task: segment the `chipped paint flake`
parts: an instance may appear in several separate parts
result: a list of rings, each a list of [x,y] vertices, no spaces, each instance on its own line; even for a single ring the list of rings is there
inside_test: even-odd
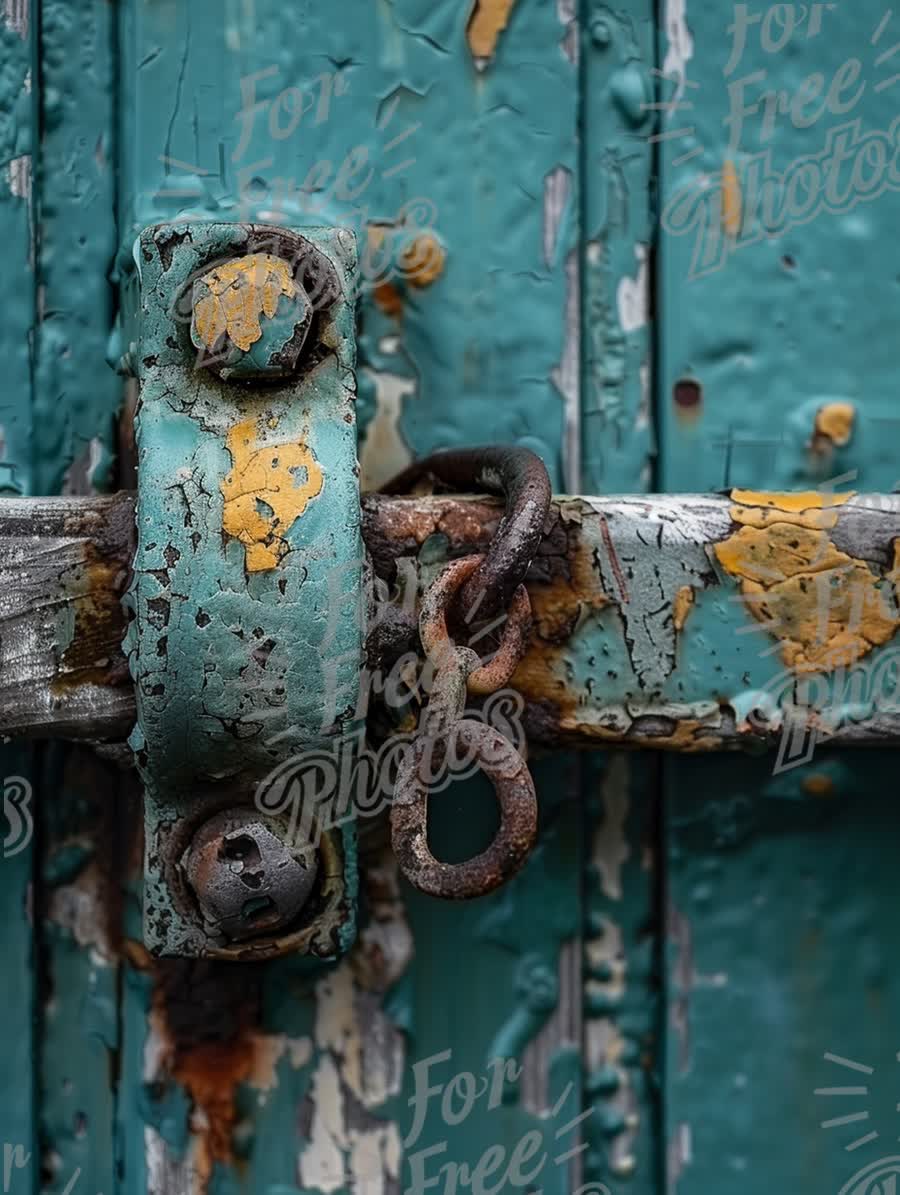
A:
[[[32,187],[32,158],[30,154],[26,154],[11,158],[8,164],[9,189],[13,196],[26,200],[30,200]]]
[[[232,343],[246,353],[262,336],[261,316],[271,319],[275,316],[282,295],[293,301],[297,295],[297,288],[291,276],[289,263],[270,254],[253,254],[224,264],[206,274],[197,286],[209,292],[194,300],[194,326],[203,343],[212,352],[226,334]]]
[[[508,25],[516,0],[476,0],[467,28],[467,38],[470,49],[477,66],[481,69],[485,67],[494,54],[500,34]]]
[[[227,445],[234,466],[222,482],[224,532],[242,542],[246,548],[245,566],[248,573],[274,569],[289,549],[287,537],[294,522],[303,515],[309,502],[322,493],[323,473],[311,450],[302,442],[279,442],[270,421],[263,427],[257,419],[249,419],[230,428]]]
[[[29,27],[30,0],[5,0],[4,7],[4,19],[6,26],[16,33],[24,40],[28,38]]]
[[[556,264],[560,228],[568,207],[572,182],[572,173],[567,167],[558,166],[544,176],[543,229],[543,251],[545,265],[549,268]]]
[[[823,437],[838,447],[844,447],[849,441],[853,431],[855,416],[855,409],[852,403],[846,402],[834,402],[823,405],[817,412],[815,422],[815,432],[818,437]]]
[[[721,220],[723,230],[728,237],[735,238],[740,233],[742,218],[742,197],[739,178],[733,162],[727,159],[723,165],[721,187]]]
[[[673,607],[673,624],[677,632],[682,631],[695,601],[695,591],[694,587],[687,585],[679,588],[675,596]]]
[[[687,23],[687,0],[666,0],[665,13],[665,26],[668,43],[663,66],[663,75],[676,83],[675,91],[669,102],[677,103],[683,95],[687,80],[688,65],[694,53],[694,45]]]
[[[622,277],[617,288],[617,308],[619,321],[622,332],[626,334],[635,332],[647,325],[649,304],[648,299],[649,291],[648,258],[647,246],[643,244],[635,244],[634,249],[638,270],[633,278],[626,276]]]
[[[406,467],[412,460],[412,454],[401,433],[400,426],[404,399],[416,393],[416,381],[401,375],[369,369],[365,371],[375,385],[376,414],[368,427],[360,452],[360,485],[362,490],[375,490]]]
[[[846,501],[846,495],[763,495],[735,490],[731,496],[746,504],[757,504],[762,521],[739,519],[740,528],[714,547],[715,556],[724,571],[738,580],[751,617],[763,625],[781,645],[782,661],[798,673],[822,672],[852,665],[878,645],[886,644],[900,625],[896,601],[869,564],[838,549],[817,516],[824,513],[836,520],[835,513],[822,510],[826,499]]]
[[[348,1144],[345,1122],[344,1098],[337,1069],[331,1055],[325,1051],[321,1056],[312,1080],[311,1095],[314,1110],[308,1143],[300,1155],[298,1168],[300,1184],[304,1189],[314,1188],[329,1195],[345,1186],[346,1177],[343,1151]]]
[[[443,273],[446,262],[446,252],[437,237],[430,233],[419,235],[401,252],[399,265],[403,275],[411,285],[419,289],[425,289],[434,284]]]
[[[402,1146],[396,1124],[390,1123],[383,1126],[364,1130],[351,1130],[348,1164],[351,1190],[368,1195],[387,1195],[394,1187],[394,1182],[387,1183],[398,1178]]]

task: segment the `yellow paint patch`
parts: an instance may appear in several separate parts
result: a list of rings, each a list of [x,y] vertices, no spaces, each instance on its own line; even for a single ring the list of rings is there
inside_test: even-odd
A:
[[[444,248],[433,234],[421,234],[406,247],[401,255],[400,265],[411,286],[421,289],[429,287],[440,277],[444,269],[446,254]]]
[[[695,601],[695,592],[693,586],[682,586],[676,593],[673,605],[673,622],[677,633],[682,630]]]
[[[323,486],[323,473],[310,449],[301,442],[271,442],[256,419],[250,419],[233,426],[227,436],[227,447],[232,459],[233,467],[223,480],[221,488],[224,500],[223,531],[245,545],[245,565],[247,572],[266,571],[275,568],[288,549],[286,535],[297,518],[303,515],[309,502],[320,494]]]
[[[722,171],[721,196],[721,218],[723,230],[729,237],[736,237],[740,231],[742,219],[742,196],[738,175],[732,160],[725,160]]]
[[[730,494],[737,505],[731,507],[730,513],[733,521],[746,525],[763,528],[783,523],[812,528],[831,528],[837,523],[837,508],[852,497],[854,493],[831,494],[814,491],[795,493],[779,493],[759,492],[735,489]]]
[[[808,491],[787,493],[777,492],[760,492],[748,490],[734,489],[730,495],[733,501],[746,505],[773,508],[781,512],[800,512],[810,509],[820,509],[843,505],[854,496],[854,492],[839,493],[828,493],[820,491]]]
[[[841,504],[850,495],[772,495],[733,490],[732,496],[740,501],[759,502],[760,521],[735,517],[741,527],[713,549],[724,571],[739,580],[749,613],[780,643],[783,662],[797,672],[818,672],[851,665],[875,647],[888,641],[900,625],[896,607],[868,564],[837,549],[827,531],[837,521],[835,511],[823,527],[814,516],[825,513],[821,508],[826,499]],[[733,516],[745,508],[732,508]],[[775,503],[783,498],[783,509]]]
[[[272,255],[259,253],[230,261],[204,275],[198,284],[198,291],[204,288],[208,292],[194,302],[194,328],[205,346],[212,350],[226,333],[233,344],[245,352],[262,336],[261,317],[274,318],[281,297],[295,298],[297,291],[288,263]]]
[[[850,402],[834,402],[822,406],[816,414],[815,425],[815,435],[828,439],[836,446],[841,447],[848,443],[852,434],[855,417],[855,408]]]
[[[516,0],[476,0],[474,8],[467,27],[467,39],[473,57],[477,59],[488,59],[493,56],[500,33],[507,27]]]

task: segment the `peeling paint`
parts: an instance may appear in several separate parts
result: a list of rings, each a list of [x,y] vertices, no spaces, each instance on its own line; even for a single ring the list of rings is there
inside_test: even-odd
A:
[[[680,632],[684,627],[695,600],[695,590],[693,586],[687,585],[679,588],[676,593],[673,605],[673,623],[676,631]]]
[[[349,1145],[345,1123],[344,1099],[336,1066],[328,1052],[322,1054],[313,1077],[310,1095],[313,1106],[313,1115],[308,1144],[301,1152],[298,1165],[298,1180],[303,1189],[314,1188],[329,1195],[345,1186],[344,1151]]]
[[[815,436],[823,437],[837,447],[843,447],[848,444],[853,433],[856,412],[853,404],[848,402],[834,402],[823,405],[816,414],[815,423]]]
[[[405,468],[413,459],[410,449],[403,437],[400,427],[404,399],[414,396],[417,390],[416,381],[398,374],[367,369],[366,373],[374,385],[376,409],[374,417],[368,427],[366,438],[360,449],[360,486],[363,491],[375,490]]]
[[[474,4],[467,28],[467,38],[470,49],[477,66],[481,69],[485,67],[494,54],[499,37],[508,24],[517,0],[474,0]]]
[[[572,184],[572,172],[567,167],[557,166],[544,177],[544,216],[543,249],[544,261],[548,268],[556,264],[560,228],[568,209]]]
[[[8,164],[8,173],[10,193],[14,196],[28,201],[31,197],[32,187],[32,159],[30,154],[24,154],[11,159]]]
[[[741,229],[742,219],[742,198],[739,178],[733,162],[729,158],[723,164],[721,184],[721,220],[723,230],[727,236],[733,238],[737,237]]]
[[[410,285],[418,289],[425,289],[433,285],[443,274],[446,263],[446,251],[434,234],[420,234],[400,254],[400,269]]]
[[[837,517],[825,502],[826,495],[763,496],[736,490],[732,495],[741,505],[731,510],[741,528],[714,547],[715,557],[727,574],[739,580],[749,613],[781,644],[782,662],[799,673],[827,671],[851,665],[893,636],[900,623],[894,599],[868,561],[856,559],[835,547],[823,522]],[[834,495],[830,506],[838,505],[844,495]],[[751,507],[750,520],[744,517],[744,506]]]
[[[274,569],[289,549],[288,535],[295,521],[303,515],[309,503],[321,494],[324,482],[323,472],[310,449],[303,442],[285,442],[272,435],[277,429],[277,421],[251,418],[234,426],[229,430],[226,443],[234,466],[220,484],[224,500],[223,531],[246,546],[245,565],[248,573]]]
[[[676,81],[676,87],[670,102],[677,103],[682,97],[686,88],[688,65],[694,54],[694,44],[687,24],[687,0],[666,0],[665,9],[665,28],[667,39],[667,47],[662,70],[663,76]]]
[[[251,254],[226,263],[204,275],[197,285],[201,292],[194,299],[194,326],[203,344],[212,352],[225,335],[237,347],[246,353],[263,335],[261,318],[274,319],[282,297],[295,302],[298,293],[288,262],[270,254]]]
[[[29,32],[30,0],[4,0],[4,19],[8,28],[17,33],[23,40],[27,40]]]
[[[637,272],[634,278],[624,277],[620,279],[617,290],[617,309],[619,322],[623,333],[627,334],[635,332],[647,325],[648,315],[649,295],[648,253],[646,245],[639,244],[633,247],[637,264]]]

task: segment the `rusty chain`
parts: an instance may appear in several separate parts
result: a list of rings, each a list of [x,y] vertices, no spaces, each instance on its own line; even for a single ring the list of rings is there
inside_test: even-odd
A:
[[[416,735],[398,770],[391,812],[392,844],[406,878],[419,890],[444,899],[468,899],[485,894],[507,881],[523,865],[534,843],[537,827],[537,800],[529,769],[513,743],[487,722],[466,715],[466,696],[494,694],[509,682],[526,649],[531,622],[530,601],[523,580],[541,539],[550,501],[550,482],[541,459],[525,448],[489,447],[438,453],[414,465],[385,487],[385,493],[402,493],[428,474],[447,485],[485,489],[505,495],[507,507],[488,552],[456,560],[446,567],[424,596],[418,624],[420,642],[434,670],[429,700],[420,717]],[[429,793],[464,770],[460,766],[466,758],[491,781],[500,809],[500,827],[489,848],[460,864],[442,863],[434,857],[427,843],[427,809]],[[506,611],[498,646],[489,661],[483,663],[475,651],[455,643],[450,628],[494,617]]]

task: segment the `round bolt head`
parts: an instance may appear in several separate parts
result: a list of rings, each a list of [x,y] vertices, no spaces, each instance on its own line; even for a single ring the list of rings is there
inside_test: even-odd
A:
[[[192,300],[191,338],[200,355],[200,362],[226,380],[277,380],[296,372],[312,321],[313,308],[308,296],[292,275],[290,263],[269,253],[253,253],[221,263],[194,281]]]
[[[196,898],[208,933],[233,941],[241,941],[275,934],[288,928],[296,919],[312,891],[318,871],[317,853],[311,844],[290,845],[285,839],[276,820],[270,821],[254,809],[233,809],[217,814],[200,827],[182,859],[182,866]]]

